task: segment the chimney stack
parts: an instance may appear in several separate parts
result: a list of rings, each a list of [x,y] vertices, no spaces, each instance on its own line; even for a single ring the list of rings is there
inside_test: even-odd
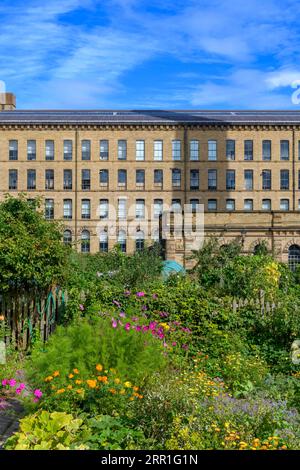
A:
[[[12,93],[7,93],[0,93],[0,112],[2,111],[11,110],[15,110],[16,108],[16,96]]]

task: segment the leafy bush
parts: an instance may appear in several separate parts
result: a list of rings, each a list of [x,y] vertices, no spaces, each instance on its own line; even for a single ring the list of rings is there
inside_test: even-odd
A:
[[[82,419],[76,418],[69,414],[62,412],[54,412],[50,413],[43,410],[24,418],[20,422],[20,431],[16,433],[5,442],[5,449],[10,450],[67,450],[72,449],[83,450],[88,448],[82,442],[86,441],[90,435],[88,427],[84,425]]]
[[[47,376],[51,376],[54,370],[59,370],[61,376],[65,377],[74,369],[78,369],[83,379],[89,379],[90,374],[94,373],[95,364],[102,363],[105,369],[115,368],[123,379],[142,384],[152,373],[166,366],[166,361],[161,343],[150,334],[142,335],[132,329],[128,331],[124,328],[112,328],[111,319],[101,316],[90,318],[82,318],[66,327],[60,326],[50,338],[43,350],[35,350],[28,361],[26,369],[28,378],[31,383],[41,385]]]

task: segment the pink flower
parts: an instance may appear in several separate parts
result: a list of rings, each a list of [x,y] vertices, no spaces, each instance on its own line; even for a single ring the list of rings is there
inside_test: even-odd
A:
[[[182,348],[186,350],[188,349],[188,345],[186,344],[182,344]]]
[[[130,296],[131,292],[131,291],[128,290],[124,292],[125,297],[126,296]]]
[[[16,380],[14,379],[10,379],[8,382],[9,386],[11,387],[15,387],[16,385]]]
[[[81,304],[80,303],[79,307],[82,312],[84,310],[84,306]]]
[[[126,323],[124,328],[125,328],[126,331],[129,331],[131,326],[130,323]]]
[[[124,313],[123,311],[119,313],[119,315],[121,318],[125,318],[126,316],[125,311]]]
[[[135,329],[137,330],[135,331],[141,331],[141,329],[142,329],[140,325],[137,325]]]
[[[148,331],[149,329],[149,327],[148,326],[144,326],[142,327],[143,331]]]
[[[40,389],[36,389],[35,391],[34,389],[34,396],[38,399],[40,399],[41,398],[43,394]]]
[[[24,383],[20,383],[19,385],[19,389],[21,390],[25,389],[25,384]]]
[[[21,388],[17,388],[16,390],[16,394],[20,395],[22,391],[22,389]]]
[[[177,343],[174,341],[173,343],[172,341],[172,346],[176,346]]]
[[[158,297],[158,295],[157,294],[153,294],[152,297],[153,299],[157,299]]]
[[[132,317],[132,321],[134,322],[138,321],[138,317]]]
[[[154,330],[157,324],[156,322],[150,322],[149,324],[149,328],[150,330]]]
[[[35,401],[35,403],[39,401],[39,399],[38,398],[34,398],[33,401],[34,403]]]
[[[3,379],[5,380],[2,380],[2,386],[4,386],[9,385],[9,381],[7,379]]]
[[[113,303],[114,304],[118,307],[120,308],[121,306],[120,302],[116,301],[118,300],[114,300],[112,301]]]
[[[113,317],[112,319],[112,327],[115,328],[117,327],[117,322]]]
[[[144,297],[145,296],[145,292],[141,291],[139,292],[137,292],[136,295],[138,297]]]

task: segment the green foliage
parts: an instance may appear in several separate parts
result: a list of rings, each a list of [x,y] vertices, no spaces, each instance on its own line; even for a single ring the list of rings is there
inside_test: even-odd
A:
[[[111,319],[99,316],[87,319],[82,318],[66,327],[58,327],[47,343],[44,350],[34,350],[27,364],[27,373],[30,380],[36,386],[41,385],[46,377],[52,374],[54,370],[59,370],[61,375],[65,376],[74,368],[79,369],[82,377],[87,379],[94,370],[95,364],[102,363],[106,369],[115,368],[122,378],[141,384],[155,371],[164,367],[166,362],[165,357],[162,353],[162,347],[159,341],[150,335],[145,336],[134,331],[127,331],[123,328],[112,328]]]
[[[20,431],[16,433],[6,441],[5,449],[10,450],[55,450],[86,449],[89,448],[81,443],[86,441],[89,435],[89,431],[86,425],[84,425],[82,419],[75,418],[71,415],[63,412],[54,412],[50,413],[43,410],[24,418],[20,422]]]
[[[91,436],[86,443],[91,450],[110,450],[141,449],[145,443],[145,438],[142,431],[130,428],[121,418],[107,415],[100,415],[93,418],[88,421],[88,424],[91,431]]]
[[[47,291],[51,286],[62,282],[67,259],[68,249],[61,243],[61,226],[55,222],[46,221],[40,210],[40,200],[35,200],[28,204],[26,197],[22,195],[17,198],[9,196],[0,205],[0,290],[4,292],[37,291]]]

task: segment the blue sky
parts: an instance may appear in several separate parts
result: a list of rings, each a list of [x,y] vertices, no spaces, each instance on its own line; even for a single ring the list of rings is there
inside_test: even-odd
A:
[[[158,108],[179,109],[300,109],[300,105],[291,103],[292,83],[300,79],[300,3],[295,0],[208,0],[44,0],[0,0],[0,79],[5,82],[7,90],[16,92],[18,108],[94,109],[101,108],[136,109]]]

